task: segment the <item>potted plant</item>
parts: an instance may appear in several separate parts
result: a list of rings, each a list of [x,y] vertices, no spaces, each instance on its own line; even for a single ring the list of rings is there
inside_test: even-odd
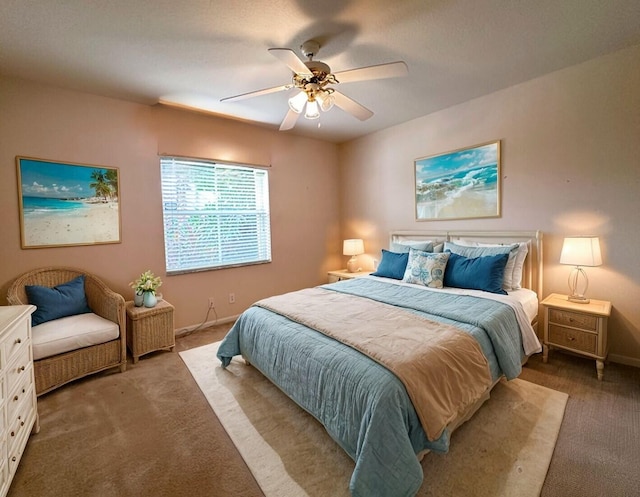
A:
[[[160,277],[156,277],[149,269],[141,274],[139,278],[129,284],[133,290],[134,288],[134,304],[139,307],[143,305],[146,307],[154,307],[157,303],[156,291],[162,284]]]

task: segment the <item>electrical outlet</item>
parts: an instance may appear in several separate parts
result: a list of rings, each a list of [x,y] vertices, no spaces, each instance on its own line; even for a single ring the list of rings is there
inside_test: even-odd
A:
[[[214,297],[209,297],[209,308],[211,308],[215,307],[215,302]]]
[[[231,304],[235,303],[235,294],[233,293],[229,293],[229,303]]]

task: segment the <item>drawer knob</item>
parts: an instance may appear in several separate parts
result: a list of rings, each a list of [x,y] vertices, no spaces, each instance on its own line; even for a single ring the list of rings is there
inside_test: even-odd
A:
[[[570,341],[575,341],[575,337],[569,336],[568,339]]]
[[[17,396],[16,394],[13,399],[15,401],[17,401],[19,398],[18,394]]]
[[[10,434],[12,438],[13,437],[15,436],[15,432],[13,431],[12,430]]]
[[[24,365],[22,366],[17,369],[17,373],[20,373],[25,370],[25,366]]]
[[[21,338],[17,338],[15,341],[15,344],[19,344],[23,342],[22,341]]]
[[[11,460],[13,462],[15,462],[17,459],[16,455],[15,457],[14,455]]]

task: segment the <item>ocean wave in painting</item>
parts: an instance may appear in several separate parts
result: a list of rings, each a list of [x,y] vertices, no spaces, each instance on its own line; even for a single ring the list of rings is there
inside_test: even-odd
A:
[[[493,164],[485,164],[477,167],[447,173],[439,176],[421,180],[416,185],[416,198],[418,217],[422,219],[446,217],[456,217],[460,215],[458,211],[477,217],[495,215],[497,198],[498,170],[497,163]],[[460,204],[460,209],[455,208],[455,204]],[[452,215],[445,215],[447,210]]]
[[[63,214],[80,209],[85,208],[87,204],[84,201],[53,198],[49,198],[28,196],[24,196],[22,205],[24,215],[34,216],[38,216],[50,214]]]

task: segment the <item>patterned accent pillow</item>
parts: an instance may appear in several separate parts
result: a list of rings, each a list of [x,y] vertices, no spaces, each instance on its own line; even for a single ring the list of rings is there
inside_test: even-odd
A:
[[[449,253],[433,253],[421,251],[411,248],[409,252],[409,256],[406,269],[403,278],[403,282],[418,284],[433,288],[443,288],[443,281],[446,267],[449,257]]]

